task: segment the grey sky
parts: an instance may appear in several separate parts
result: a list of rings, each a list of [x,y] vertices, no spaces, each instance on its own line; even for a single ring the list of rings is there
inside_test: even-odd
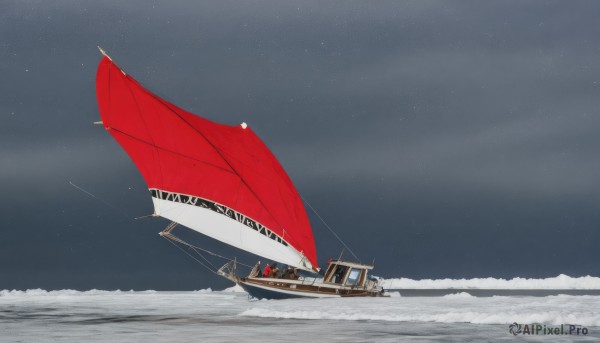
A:
[[[229,125],[247,121],[279,158],[300,191],[364,260],[377,259],[376,273],[389,277],[546,277],[564,273],[574,276],[599,273],[600,167],[596,154],[600,147],[600,45],[599,4],[592,1],[448,1],[300,2],[147,2],[7,1],[0,3],[0,115],[0,182],[4,195],[0,201],[0,288],[83,288],[190,289],[227,284],[191,262],[156,234],[168,223],[163,220],[134,221],[128,218],[151,213],[151,202],[142,179],[128,157],[105,131],[91,123],[99,119],[94,90],[95,70],[100,57],[95,45],[101,45],[125,70],[153,92],[194,113]],[[312,216],[320,261],[339,254],[340,246]],[[201,245],[254,262],[253,258],[200,236]],[[69,186],[70,180],[121,209],[115,210]]]

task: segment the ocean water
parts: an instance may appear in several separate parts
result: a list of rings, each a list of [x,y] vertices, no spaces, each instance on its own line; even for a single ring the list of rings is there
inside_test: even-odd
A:
[[[222,291],[203,290],[190,292],[124,291],[108,291],[94,290],[82,292],[70,290],[52,291],[37,290],[19,291],[0,291],[0,341],[13,342],[230,342],[238,341],[249,342],[348,342],[453,341],[457,342],[521,340],[532,341],[600,341],[600,295],[565,295],[568,289],[554,290],[555,296],[545,293],[524,295],[497,295],[473,296],[468,290],[452,293],[451,288],[444,291],[449,294],[434,296],[402,296],[403,292],[413,292],[420,286],[412,284],[416,288],[391,291],[388,298],[253,300],[235,288]],[[580,335],[514,335],[509,332],[509,325],[515,322],[522,325],[533,323],[551,328],[563,326],[563,333],[567,333],[570,325],[578,325]],[[587,334],[580,332],[585,327]]]

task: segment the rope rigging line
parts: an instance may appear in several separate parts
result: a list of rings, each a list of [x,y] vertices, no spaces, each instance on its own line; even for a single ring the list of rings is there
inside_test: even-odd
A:
[[[195,249],[196,248],[191,247],[192,250],[209,264],[213,269],[218,270],[207,258]]]
[[[301,198],[315,214],[325,226],[334,236],[353,256],[359,263],[363,263],[361,261],[348,245],[343,241],[325,221],[306,199],[300,195]]]
[[[209,267],[203,263],[195,257],[182,248],[174,242],[172,241],[168,238],[163,236],[167,241],[172,244],[190,257],[203,266],[211,272],[217,275],[219,274],[214,270]]]
[[[206,258],[196,251],[196,249],[204,252],[210,255],[223,259],[227,261],[236,261],[237,264],[250,268],[254,267],[240,262],[234,259],[215,253],[211,251],[194,245],[185,241],[171,233],[171,230],[174,229],[177,224],[176,222],[172,222],[166,229],[161,232],[161,236],[168,239],[187,246],[193,250],[205,259],[208,263],[212,265]]]
[[[131,217],[127,215],[118,208],[115,206],[100,198],[88,191],[75,184],[71,181],[68,181],[70,185],[84,193],[93,198],[99,201],[105,205],[109,207],[110,207],[123,216],[128,219],[132,219]]]

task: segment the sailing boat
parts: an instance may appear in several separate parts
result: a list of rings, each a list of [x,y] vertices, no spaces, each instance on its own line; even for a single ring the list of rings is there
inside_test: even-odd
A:
[[[246,278],[236,275],[237,266],[234,259],[218,270],[218,274],[227,278],[244,288],[249,294],[258,298],[373,296],[380,296],[384,292],[375,279],[367,277],[373,266],[341,260],[329,260],[326,272],[320,277],[313,234],[302,200],[285,171],[271,152],[246,123],[234,126],[216,123],[186,111],[153,94],[118,67],[101,48],[102,56],[97,72],[96,91],[102,125],[124,149],[140,171],[148,186],[152,199],[156,216],[161,216],[192,230],[251,253],[288,266],[287,272],[264,275],[258,262]],[[160,235],[174,242],[191,246],[171,232],[174,224],[168,226]],[[313,275],[300,275],[300,269]]]

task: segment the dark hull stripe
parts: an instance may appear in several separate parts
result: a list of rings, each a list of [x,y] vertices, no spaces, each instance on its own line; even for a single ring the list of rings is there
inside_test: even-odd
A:
[[[306,296],[290,294],[279,292],[275,290],[268,290],[261,288],[252,286],[244,283],[240,283],[240,286],[251,296],[258,299],[280,299],[301,298],[305,298]]]
[[[288,284],[283,280],[275,281],[276,285],[269,281],[262,282],[260,279],[252,279],[240,278],[238,281],[239,285],[247,291],[253,297],[261,299],[276,299],[299,298],[333,297],[337,296],[344,297],[373,297],[384,296],[382,292],[378,290],[352,289],[344,288],[338,289],[325,286],[301,285],[296,284],[294,288],[289,287],[293,284]]]

